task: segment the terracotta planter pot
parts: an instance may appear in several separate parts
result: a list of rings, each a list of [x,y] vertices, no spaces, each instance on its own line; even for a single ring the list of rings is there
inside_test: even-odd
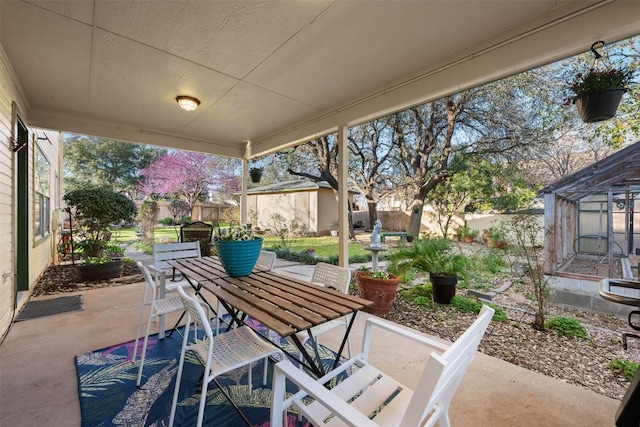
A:
[[[623,95],[627,90],[623,88],[614,88],[581,96],[574,101],[582,120],[586,123],[598,122],[609,119],[615,116],[619,104]]]
[[[469,236],[464,236],[463,239],[465,243],[472,243],[474,240],[474,238]]]
[[[398,285],[400,281],[400,277],[392,275],[390,279],[379,279],[370,277],[360,272],[357,276],[357,280],[360,297],[374,302],[374,304],[363,310],[369,313],[379,315],[387,315],[391,311],[397,290]]]
[[[458,280],[458,276],[442,276],[430,274],[430,280],[433,286],[433,295],[435,303],[444,304],[450,304],[451,300],[456,294],[456,287]]]

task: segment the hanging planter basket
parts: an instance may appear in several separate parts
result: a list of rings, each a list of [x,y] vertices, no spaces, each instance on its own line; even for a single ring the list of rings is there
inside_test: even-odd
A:
[[[575,100],[575,104],[584,123],[590,123],[597,122],[609,119],[615,116],[618,107],[622,97],[626,90],[625,88],[614,88],[583,95]]]
[[[253,183],[258,183],[260,182],[263,170],[262,168],[251,168],[249,171],[250,178]]]

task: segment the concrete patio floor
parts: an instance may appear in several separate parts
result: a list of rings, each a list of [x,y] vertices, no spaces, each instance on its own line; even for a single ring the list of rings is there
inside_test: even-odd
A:
[[[80,413],[74,359],[75,355],[134,339],[143,283],[83,291],[85,310],[55,315],[14,323],[0,347],[0,426],[23,427],[43,426],[54,427],[80,426]],[[453,402],[450,415],[453,426],[527,427],[612,426],[619,401],[592,392],[479,353],[467,373]],[[396,337],[379,335],[374,342],[372,362],[410,387],[415,385],[428,354],[424,349],[410,342],[401,341]],[[351,335],[354,351],[360,348],[364,320],[368,314],[359,313]],[[337,348],[339,329],[322,336],[320,341],[331,348]],[[306,269],[280,264],[280,271],[287,274],[306,275]],[[60,295],[38,297],[38,299],[54,298]]]

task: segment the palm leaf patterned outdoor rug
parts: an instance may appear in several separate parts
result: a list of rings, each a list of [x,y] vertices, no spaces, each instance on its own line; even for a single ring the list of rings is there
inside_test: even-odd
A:
[[[150,336],[141,387],[137,389],[135,385],[139,363],[132,364],[133,341],[82,354],[75,357],[83,427],[132,426],[164,426],[168,424],[182,340],[179,334],[158,341],[157,335]],[[219,382],[254,427],[269,427],[273,362],[269,362],[269,377],[266,386],[262,385],[263,362],[259,362],[253,365],[253,391],[249,396],[248,371],[245,367],[218,377]],[[195,425],[199,401],[198,383],[204,368],[191,352],[187,352],[176,413],[176,425]],[[243,420],[215,384],[211,383],[208,388],[204,426],[233,427],[245,425]],[[320,355],[325,366],[330,367],[336,354],[319,344]],[[289,412],[288,426],[308,427],[307,421],[297,421],[297,415]],[[281,343],[290,353],[296,354],[295,347],[282,338]],[[253,328],[264,333],[264,326],[256,322]],[[143,346],[140,342],[138,354]]]

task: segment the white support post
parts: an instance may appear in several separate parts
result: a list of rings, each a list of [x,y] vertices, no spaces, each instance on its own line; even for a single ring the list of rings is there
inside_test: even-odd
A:
[[[338,208],[339,212],[338,216],[339,222],[338,228],[339,234],[339,265],[343,267],[348,267],[349,261],[348,245],[349,241],[348,214],[348,157],[348,129],[347,125],[340,125],[338,129]]]
[[[245,153],[242,159],[241,186],[240,209],[240,224],[243,225],[247,224],[247,198],[248,176],[248,162],[251,155],[252,150],[250,141],[247,141],[245,148]]]

